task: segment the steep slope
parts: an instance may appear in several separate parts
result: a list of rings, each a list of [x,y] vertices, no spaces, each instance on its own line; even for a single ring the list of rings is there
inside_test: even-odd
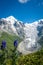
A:
[[[43,65],[43,49],[37,52],[32,54],[24,55],[20,56],[16,62],[16,65]]]
[[[0,19],[0,30],[4,30],[3,31],[7,32],[18,35],[18,36],[23,37],[24,34],[23,29],[24,24],[20,21],[19,21],[12,16],[8,16],[10,17]]]
[[[16,35],[12,35],[5,32],[3,32],[1,33],[0,42],[0,46],[3,40],[5,40],[7,44],[7,46],[9,50],[14,48],[14,44],[13,43],[15,42],[13,41],[17,39],[18,41],[18,45],[22,40],[22,39]]]
[[[2,30],[3,31],[8,33],[9,34],[16,35],[20,37],[21,38],[23,38],[23,41],[19,44],[18,49],[18,51],[24,53],[22,54],[34,52],[40,49],[42,45],[42,42],[40,45],[39,41],[42,37],[43,40],[42,35],[43,37],[43,19],[41,19],[32,23],[26,23],[24,24],[23,22],[19,21],[12,16],[8,16],[10,17],[0,19],[0,31]],[[0,34],[1,34],[2,33],[0,33]],[[1,36],[0,35],[0,37],[1,37]],[[22,48],[22,49],[21,50],[21,48]]]
[[[18,49],[21,53],[26,54],[35,52],[40,49],[43,43],[39,43],[40,38],[43,36],[43,19],[39,20],[30,24],[26,23],[24,28],[25,36],[23,43],[22,41],[20,45],[19,43]],[[43,38],[42,37],[42,39],[43,39]],[[21,48],[22,48],[22,49],[21,50]]]

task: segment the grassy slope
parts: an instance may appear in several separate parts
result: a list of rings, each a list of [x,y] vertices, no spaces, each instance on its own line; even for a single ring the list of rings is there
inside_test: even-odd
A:
[[[6,40],[7,46],[9,49],[13,49],[14,48],[13,44],[14,40],[18,39],[18,43],[20,43],[22,41],[18,36],[14,35],[14,36],[7,33],[3,32],[1,37],[0,38],[0,45],[2,41],[2,40]]]
[[[26,55],[24,56],[25,55],[20,55],[16,61],[16,65],[43,65],[43,47],[42,50],[39,51],[35,53]],[[13,43],[15,39],[18,39],[19,42],[21,42],[21,39],[17,36],[15,35],[13,36],[3,32],[1,37],[0,38],[0,43],[1,45],[2,40],[6,40],[7,44],[8,50],[11,49],[13,49],[14,48]],[[12,62],[11,59],[10,57],[10,61],[8,58],[7,61],[8,64],[5,65],[12,65],[11,62]]]
[[[39,42],[42,46],[42,49],[41,50],[36,52],[36,53],[29,54],[24,56],[25,55],[21,55],[16,62],[17,64],[18,65],[43,65],[43,36],[39,41]]]
[[[25,56],[21,55],[16,62],[17,65],[43,65],[43,49],[35,53],[31,54]]]

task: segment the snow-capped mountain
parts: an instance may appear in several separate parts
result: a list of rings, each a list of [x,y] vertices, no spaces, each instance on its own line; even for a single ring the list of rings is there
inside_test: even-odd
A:
[[[26,23],[24,29],[25,37],[23,43],[22,41],[20,45],[19,43],[18,49],[21,53],[26,54],[30,53],[35,52],[41,48],[41,46],[42,42],[41,44],[38,42],[43,35],[43,19],[36,21],[30,24],[31,23]],[[22,49],[21,50],[21,48],[22,48]]]
[[[19,51],[24,54],[30,53],[35,51],[39,50],[41,46],[38,42],[38,39],[39,41],[42,35],[43,37],[43,19],[36,21],[32,23],[25,23],[25,24],[21,21],[19,21],[15,18],[12,16],[10,16],[6,18],[1,18],[0,21],[0,30],[13,34],[15,34],[21,37],[22,39],[24,37],[23,41],[18,45],[18,51]]]
[[[21,37],[22,37],[24,33],[23,30],[23,26],[24,26],[23,22],[19,21],[12,16],[8,16],[10,17],[0,19],[0,30],[2,30],[6,32],[12,33],[12,34],[16,33],[15,34],[20,36]]]

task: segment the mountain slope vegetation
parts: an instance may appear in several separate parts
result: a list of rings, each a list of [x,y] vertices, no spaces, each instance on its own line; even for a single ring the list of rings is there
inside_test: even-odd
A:
[[[16,35],[12,35],[5,32],[3,32],[1,33],[0,42],[0,46],[3,40],[5,40],[7,44],[7,46],[9,49],[13,49],[14,45],[13,44],[16,39],[18,40],[18,44],[19,43],[23,40],[21,38]]]
[[[43,65],[43,49],[41,49],[41,50],[35,53],[30,54],[23,56],[25,55],[21,55],[16,62],[17,65]]]

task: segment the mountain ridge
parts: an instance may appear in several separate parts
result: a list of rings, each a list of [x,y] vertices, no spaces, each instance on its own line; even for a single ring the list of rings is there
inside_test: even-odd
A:
[[[12,34],[15,34],[22,38],[24,38],[22,42],[20,43],[18,47],[18,51],[23,53],[23,55],[25,50],[25,54],[27,51],[28,53],[33,51],[33,53],[36,49],[36,51],[40,49],[41,46],[38,42],[39,38],[40,40],[41,35],[43,35],[43,19],[41,19],[32,23],[26,23],[24,24],[23,22],[19,21],[15,18],[13,16],[9,16],[11,17],[3,18],[0,20],[0,30],[3,30],[8,32]],[[22,45],[23,45],[23,46],[22,47]],[[22,48],[22,49],[21,50],[21,48]],[[33,49],[33,50],[32,51],[32,49]],[[34,49],[35,49],[35,50],[34,51]]]

